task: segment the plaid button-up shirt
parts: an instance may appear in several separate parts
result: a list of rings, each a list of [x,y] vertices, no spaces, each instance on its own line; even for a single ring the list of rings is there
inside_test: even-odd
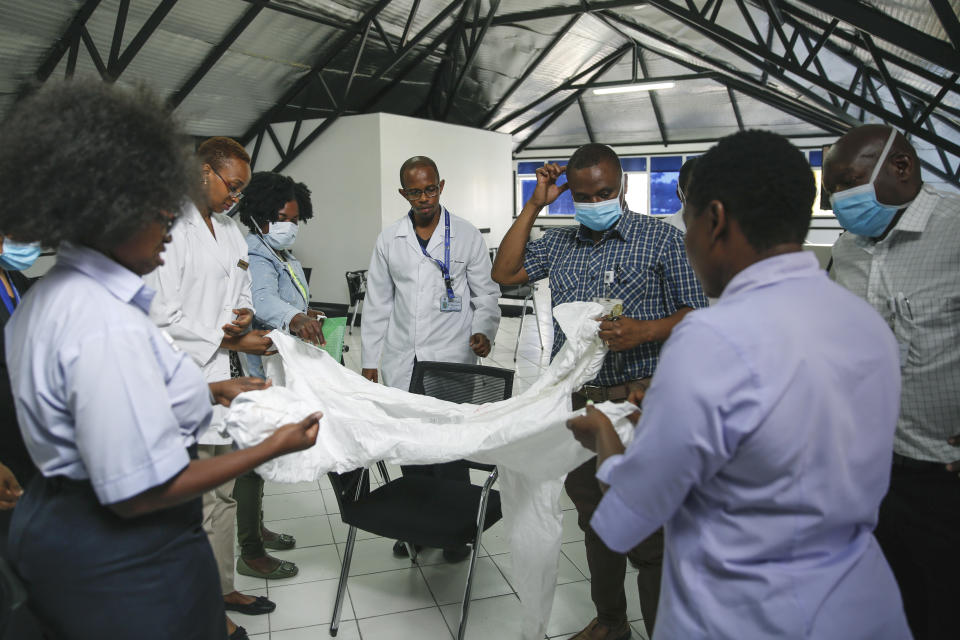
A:
[[[889,324],[900,346],[902,385],[900,415],[894,442],[894,451],[910,458],[940,462],[957,460],[957,449],[946,442],[947,438],[960,433],[960,198],[925,185],[888,235],[878,242],[848,232],[841,235],[833,247],[833,276],[836,281],[871,304]]]
[[[699,308],[707,306],[708,302],[687,260],[681,231],[653,217],[626,211],[614,226],[604,232],[601,240],[595,244],[589,230],[581,225],[548,230],[541,238],[526,244],[524,267],[531,282],[549,277],[553,306],[571,301],[589,301],[598,296],[623,299],[623,316],[641,320],[656,320],[672,315],[683,307]],[[652,376],[656,368],[662,343],[648,343],[627,351],[608,354],[594,384],[606,386],[619,384],[630,380]],[[566,338],[555,321],[552,356],[556,355]],[[604,272],[613,272],[613,283],[604,284]]]

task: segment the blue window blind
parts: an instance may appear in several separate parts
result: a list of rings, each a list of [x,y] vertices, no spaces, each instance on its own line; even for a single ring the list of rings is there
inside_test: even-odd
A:
[[[812,167],[822,167],[822,160],[823,152],[820,150],[814,150],[809,152],[809,162]]]
[[[624,171],[635,172],[642,171],[646,171],[647,165],[647,159],[644,157],[629,157],[625,158],[621,158],[621,165]]]
[[[527,202],[532,195],[536,185],[536,179],[521,179],[521,185],[522,199],[521,206]]]
[[[662,172],[679,171],[683,163],[683,156],[653,156],[651,159],[651,171],[658,172]]]
[[[650,192],[651,214],[658,215],[666,215],[671,214],[679,210],[681,205],[676,193],[679,171],[651,171],[650,176]]]
[[[524,162],[519,162],[517,167],[517,171],[518,175],[534,174],[537,168],[543,165],[543,163],[539,161],[528,161]]]

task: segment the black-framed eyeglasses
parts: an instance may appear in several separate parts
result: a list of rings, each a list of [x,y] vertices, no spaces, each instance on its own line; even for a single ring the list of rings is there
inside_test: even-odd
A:
[[[244,197],[244,195],[241,190],[243,188],[237,189],[232,188],[229,184],[219,173],[215,168],[211,166],[211,171],[221,180],[228,192],[228,195],[238,202]]]
[[[426,194],[429,197],[434,197],[438,195],[440,191],[439,185],[429,185],[422,190],[418,189],[403,189],[401,190],[404,196],[409,200],[417,200],[422,194]]]

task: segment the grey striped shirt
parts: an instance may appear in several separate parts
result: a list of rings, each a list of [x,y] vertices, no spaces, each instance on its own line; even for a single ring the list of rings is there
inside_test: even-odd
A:
[[[833,277],[840,284],[869,302],[883,317],[894,333],[900,346],[902,385],[900,415],[894,442],[895,452],[915,459],[945,462],[960,458],[960,451],[946,442],[946,438],[960,433],[960,198],[925,185],[887,237],[878,242],[847,232],[838,239],[833,248]]]

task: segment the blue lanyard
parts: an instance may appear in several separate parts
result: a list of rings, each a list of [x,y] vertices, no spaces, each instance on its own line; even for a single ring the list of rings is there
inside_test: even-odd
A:
[[[421,250],[424,255],[435,262],[441,270],[447,292],[448,299],[454,299],[455,296],[452,287],[452,281],[449,268],[450,264],[450,225],[449,212],[444,208],[445,220],[444,243],[444,262],[434,258],[427,252],[425,247],[420,245]]]
[[[14,299],[11,299],[4,286],[0,286],[0,297],[2,297],[4,304],[11,315],[12,315],[15,309],[20,304],[20,296],[15,286],[9,278],[7,278],[14,295]]]

